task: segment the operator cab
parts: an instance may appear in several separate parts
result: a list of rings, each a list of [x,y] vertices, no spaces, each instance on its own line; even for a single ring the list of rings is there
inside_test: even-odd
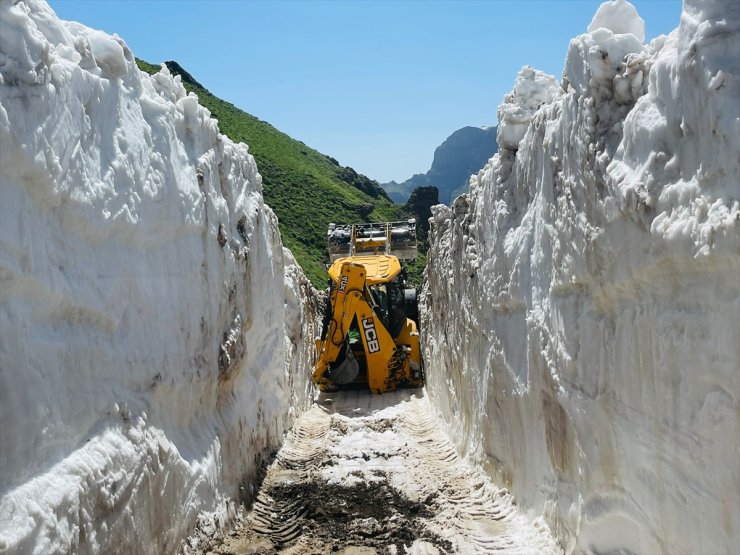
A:
[[[373,309],[381,320],[386,328],[394,339],[398,336],[401,331],[406,319],[406,314],[405,309],[403,279],[400,277],[390,282],[369,286],[369,290],[372,298],[375,302]]]

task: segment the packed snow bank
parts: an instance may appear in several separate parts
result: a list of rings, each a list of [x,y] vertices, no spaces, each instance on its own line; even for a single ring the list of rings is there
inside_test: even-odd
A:
[[[500,136],[501,151],[471,181],[471,194],[459,197],[451,208],[434,208],[422,320],[430,397],[449,424],[460,448],[511,485],[521,504],[543,512],[568,551],[624,553],[731,553],[740,545],[740,428],[738,413],[740,345],[737,340],[740,310],[740,3],[686,0],[679,29],[646,45],[639,40],[642,23],[633,21],[616,28],[609,11],[634,12],[625,1],[601,7],[590,31],[570,42],[561,90],[549,99],[541,94],[551,87],[529,87],[538,105],[520,142]],[[526,68],[505,105],[520,96],[521,81],[547,83],[546,79]]]
[[[306,367],[316,320],[311,288],[289,252],[282,247],[274,214],[262,201],[260,176],[245,144],[235,144],[219,133],[217,123],[165,68],[152,78],[140,72],[123,40],[59,19],[45,3],[35,0],[0,2],[0,395],[0,552],[173,552],[198,520],[214,527],[234,513],[238,500],[249,497],[260,462],[281,443],[282,434],[309,399]]]

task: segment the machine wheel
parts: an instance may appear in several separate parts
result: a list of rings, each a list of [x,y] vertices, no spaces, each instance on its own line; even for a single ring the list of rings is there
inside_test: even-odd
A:
[[[417,290],[414,288],[404,288],[404,306],[406,317],[414,321],[418,328],[419,322],[418,307]]]

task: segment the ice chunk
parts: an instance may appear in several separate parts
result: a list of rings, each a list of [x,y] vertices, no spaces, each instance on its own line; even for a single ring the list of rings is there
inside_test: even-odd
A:
[[[498,117],[499,123],[497,138],[500,147],[516,150],[527,130],[528,125],[537,109],[544,104],[551,102],[559,93],[559,84],[555,78],[531,67],[526,66],[519,71],[513,91],[506,95],[503,102],[498,109]]]
[[[127,70],[127,66],[121,39],[112,37],[100,31],[92,30],[88,36],[88,40],[97,65],[103,72],[105,76],[114,79],[123,76]]]
[[[581,94],[592,96],[598,103],[615,97],[615,85],[617,98],[626,102],[628,98],[633,98],[632,90],[642,84],[643,77],[637,75],[641,69],[640,64],[640,56],[647,51],[647,47],[632,34],[616,34],[604,27],[599,27],[592,32],[581,35],[570,41],[564,72],[565,82]],[[623,81],[626,73],[629,81],[615,84],[615,78],[619,77],[618,81]]]
[[[593,18],[588,28],[588,32],[593,32],[601,28],[607,29],[616,34],[633,34],[641,43],[645,43],[645,26],[644,21],[639,15],[636,9],[631,3],[626,0],[611,0],[601,4]]]

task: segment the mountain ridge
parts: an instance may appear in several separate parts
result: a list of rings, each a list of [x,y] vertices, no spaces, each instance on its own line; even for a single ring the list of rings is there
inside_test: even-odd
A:
[[[418,173],[401,183],[393,181],[381,184],[391,199],[398,203],[406,202],[415,188],[434,186],[439,189],[439,201],[447,205],[457,196],[468,189],[468,177],[481,169],[498,150],[496,126],[485,126],[481,127],[465,126],[455,131],[436,148],[431,168],[426,173]]]
[[[323,288],[327,280],[324,264],[328,262],[326,247],[326,231],[330,222],[348,222],[391,221],[408,217],[403,207],[393,203],[378,182],[356,172],[353,168],[341,165],[336,159],[319,152],[227,101],[215,96],[177,62],[168,60],[163,64],[172,74],[179,75],[186,89],[196,94],[201,105],[205,106],[218,121],[220,131],[234,141],[248,144],[250,153],[254,156],[261,176],[265,201],[277,215],[284,243],[292,252],[315,287]],[[150,74],[158,73],[162,67],[137,58],[138,69]],[[419,279],[426,259],[422,255],[410,273]]]

